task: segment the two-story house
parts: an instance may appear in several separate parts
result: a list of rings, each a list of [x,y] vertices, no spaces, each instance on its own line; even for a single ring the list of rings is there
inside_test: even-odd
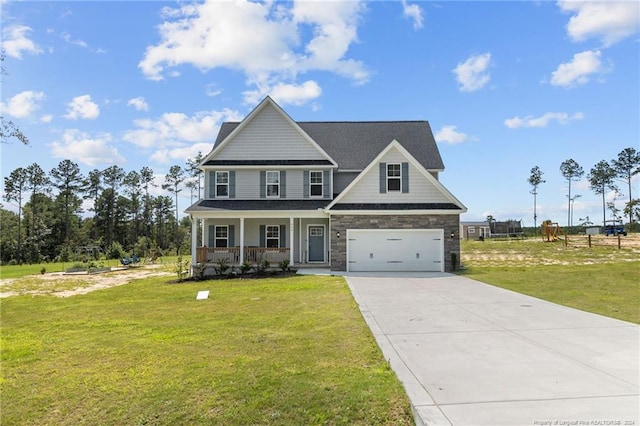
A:
[[[192,263],[214,263],[225,258],[231,264],[256,263],[266,259],[274,266],[287,258],[292,266],[302,267],[309,265],[329,267],[335,271],[452,271],[459,261],[459,216],[467,210],[437,179],[444,166],[428,122],[424,121],[324,122],[295,122],[271,98],[266,97],[242,122],[223,122],[212,150],[199,165],[204,172],[204,197],[185,211],[192,216]],[[197,237],[197,218],[203,225],[201,242]]]

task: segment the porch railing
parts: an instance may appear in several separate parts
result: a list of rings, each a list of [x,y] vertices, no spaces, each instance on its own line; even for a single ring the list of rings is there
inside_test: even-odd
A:
[[[282,261],[290,259],[290,248],[274,248],[244,247],[244,260],[251,264],[256,264],[266,260],[272,264],[276,264]],[[198,247],[196,255],[198,263],[216,263],[222,260],[226,259],[229,264],[236,265],[240,263],[240,247],[221,248],[205,247]]]

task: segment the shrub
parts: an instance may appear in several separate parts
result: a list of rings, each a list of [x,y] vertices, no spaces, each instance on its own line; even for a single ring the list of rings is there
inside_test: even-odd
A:
[[[287,272],[289,269],[290,262],[289,259],[285,259],[280,262],[279,263],[279,267],[282,271],[283,272]]]
[[[222,258],[224,259],[219,259],[217,262],[217,267],[214,268],[217,275],[226,275],[229,270],[231,267],[229,264],[229,260],[226,258]]]
[[[198,281],[204,279],[204,274],[206,270],[206,263],[197,263],[197,264],[193,266],[193,274],[194,272],[193,278]]]
[[[256,271],[259,275],[263,275],[270,266],[270,262],[269,261],[265,259],[257,264],[256,267]]]
[[[244,275],[251,271],[252,268],[253,270],[253,266],[246,260],[239,266],[239,269],[240,273]]]
[[[114,242],[108,250],[107,253],[107,258],[110,259],[120,259],[126,254],[123,249],[120,243],[116,242]]]
[[[174,272],[176,272],[178,279],[178,281],[182,281],[188,275],[189,271],[189,261],[185,258],[184,261],[182,256],[179,256],[175,265]]]

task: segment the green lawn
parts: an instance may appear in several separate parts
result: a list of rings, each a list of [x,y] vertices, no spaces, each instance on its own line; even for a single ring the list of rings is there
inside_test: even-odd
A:
[[[465,268],[459,274],[487,283],[563,305],[623,320],[640,324],[640,250],[631,248],[620,250],[614,247],[566,247],[561,243],[546,243],[531,240],[527,241],[487,241],[483,243],[475,241],[464,241],[462,245],[462,261]]]
[[[3,425],[43,424],[167,424],[217,424],[234,425],[257,424],[394,424],[412,424],[408,400],[399,381],[382,356],[343,279],[338,277],[296,277],[255,280],[206,281],[197,283],[167,284],[167,277],[135,281],[127,285],[62,299],[52,296],[21,296],[2,299],[2,378],[1,419]],[[210,299],[195,301],[197,290],[211,290]]]
[[[0,279],[4,279],[17,278],[30,275],[40,274],[42,269],[44,268],[46,273],[63,272],[77,263],[81,264],[83,262],[56,262],[58,263],[51,262],[47,263],[30,264],[14,265],[0,265]],[[173,266],[176,262],[178,258],[177,256],[161,256],[155,263],[169,266]],[[121,266],[119,259],[110,259],[97,261],[106,267],[117,267]],[[185,259],[190,259],[189,255],[182,257]]]

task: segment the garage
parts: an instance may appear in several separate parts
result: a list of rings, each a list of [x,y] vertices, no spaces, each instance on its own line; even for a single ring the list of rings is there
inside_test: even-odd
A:
[[[433,271],[442,272],[444,268],[443,255],[444,250],[443,237],[445,232],[441,229],[348,229],[347,234],[347,271]]]

